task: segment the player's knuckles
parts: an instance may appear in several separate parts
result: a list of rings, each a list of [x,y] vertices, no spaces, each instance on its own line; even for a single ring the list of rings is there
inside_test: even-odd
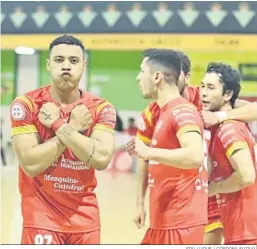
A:
[[[53,103],[48,102],[48,103],[45,104],[45,108],[48,109],[52,109],[56,107]]]

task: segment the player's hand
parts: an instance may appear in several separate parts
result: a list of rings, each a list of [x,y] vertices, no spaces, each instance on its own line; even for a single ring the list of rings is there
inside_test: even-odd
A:
[[[133,220],[135,224],[139,229],[145,226],[145,222],[146,214],[145,209],[143,205],[139,205],[141,206],[137,206],[136,209],[135,216]]]
[[[57,120],[59,119],[60,115],[60,110],[55,104],[51,102],[46,102],[48,103],[43,104],[39,112],[38,117],[39,121],[45,126],[49,128],[50,128],[53,123]]]
[[[135,155],[142,159],[147,160],[148,160],[149,156],[149,150],[148,146],[145,145],[140,139],[136,138],[136,139],[131,140],[127,145],[126,149],[130,156],[131,155]]]
[[[207,111],[201,111],[201,113],[202,119],[206,128],[208,128],[215,125],[219,124],[219,119],[217,115],[213,112]]]
[[[89,111],[85,105],[79,104],[81,105],[76,106],[71,112],[69,123],[70,126],[74,129],[78,131],[84,131],[88,129],[91,126],[92,122],[92,117]]]
[[[210,197],[215,195],[218,194],[218,190],[217,192],[218,188],[218,184],[215,182],[211,182],[208,187],[208,196]]]

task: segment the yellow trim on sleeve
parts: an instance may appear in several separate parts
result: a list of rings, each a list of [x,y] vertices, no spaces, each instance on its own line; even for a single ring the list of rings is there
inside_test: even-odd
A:
[[[15,99],[16,100],[21,100],[27,104],[31,112],[33,112],[33,106],[30,100],[25,96],[20,96]]]
[[[106,131],[112,134],[114,134],[114,129],[105,125],[101,124],[96,124],[93,129],[94,130],[99,130]]]
[[[195,125],[187,125],[179,129],[177,133],[176,134],[177,137],[179,137],[184,134],[184,133],[193,131],[198,132],[201,134],[201,131],[199,127]]]
[[[102,103],[97,107],[96,113],[98,114],[102,109],[108,105],[109,105],[113,106],[112,105],[110,102],[106,101]]]
[[[149,107],[148,105],[144,112],[147,120],[149,123],[150,126],[152,122],[152,115],[150,111]]]
[[[223,226],[222,222],[218,221],[216,222],[214,222],[210,224],[207,224],[205,227],[205,233],[208,233],[219,228],[223,228]]]
[[[147,145],[150,145],[151,141],[151,139],[147,138],[149,137],[144,136],[139,133],[138,132],[136,136],[143,142]]]
[[[33,125],[24,125],[26,126],[13,127],[11,130],[11,136],[22,134],[25,134],[34,133],[38,132],[35,126]]]
[[[227,149],[226,154],[228,158],[232,155],[235,150],[241,149],[248,148],[248,146],[247,142],[243,141],[239,141],[235,142]]]

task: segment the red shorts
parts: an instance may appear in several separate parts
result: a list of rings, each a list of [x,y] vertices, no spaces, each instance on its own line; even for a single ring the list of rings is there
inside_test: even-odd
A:
[[[226,243],[224,244],[237,245],[257,245],[257,239],[253,239],[255,240],[247,240],[237,241]]]
[[[207,233],[219,228],[223,228],[223,226],[222,224],[219,210],[216,198],[216,196],[213,196],[208,198],[208,223],[205,228],[205,233]]]
[[[141,244],[174,244],[172,245],[181,244],[202,244],[203,242],[204,230],[204,225],[201,225],[193,227],[178,229],[162,230],[158,230],[149,228],[146,233]]]
[[[21,244],[53,244],[57,245],[72,244],[100,244],[100,230],[98,230],[86,233],[68,233],[56,232],[42,229],[30,228],[23,228],[22,235],[22,239]]]

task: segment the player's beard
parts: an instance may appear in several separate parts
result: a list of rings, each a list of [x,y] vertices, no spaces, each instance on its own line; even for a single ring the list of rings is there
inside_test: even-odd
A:
[[[147,99],[145,96],[145,99],[157,100],[158,92],[156,88],[156,86],[152,86],[147,95]]]
[[[157,97],[158,93],[157,88],[154,84],[154,83],[149,84],[148,82],[147,87],[143,87],[143,85],[140,86],[142,94],[145,100],[146,99],[150,99],[154,100]]]

